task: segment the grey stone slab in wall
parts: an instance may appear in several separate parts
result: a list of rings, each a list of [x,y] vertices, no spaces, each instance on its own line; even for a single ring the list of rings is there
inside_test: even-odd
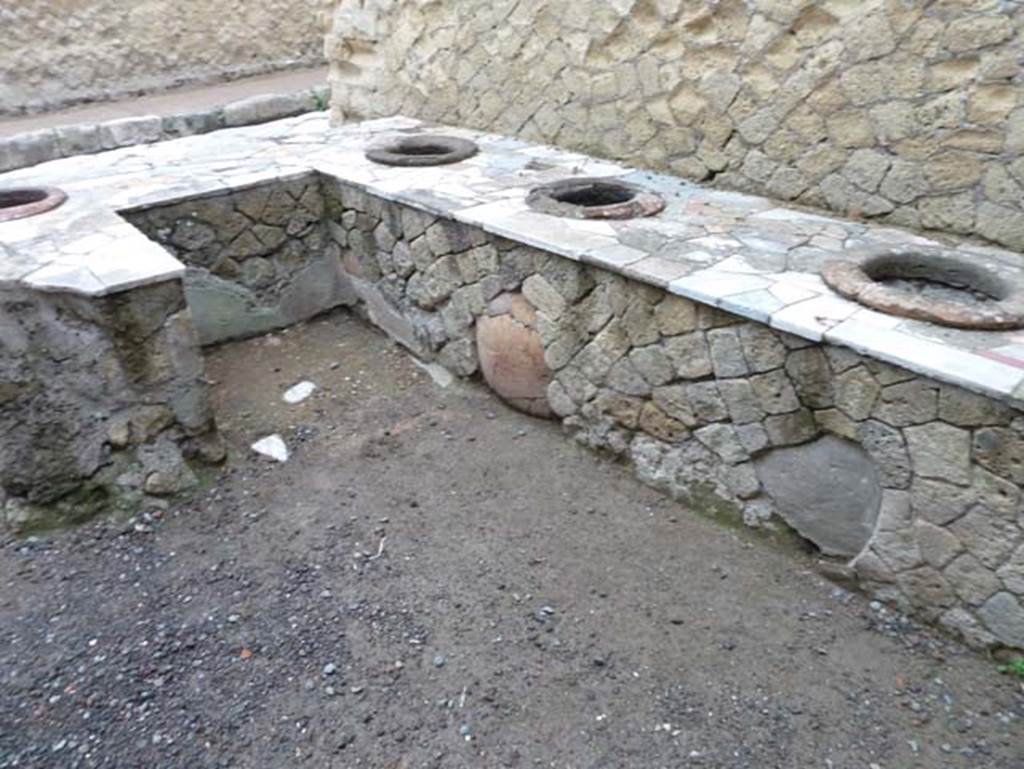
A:
[[[832,436],[825,436],[811,443],[772,451],[756,462],[757,473],[776,506],[778,513],[796,530],[827,554],[852,557],[860,553],[872,536],[878,516],[882,495],[882,487],[874,463],[865,451],[851,442]]]

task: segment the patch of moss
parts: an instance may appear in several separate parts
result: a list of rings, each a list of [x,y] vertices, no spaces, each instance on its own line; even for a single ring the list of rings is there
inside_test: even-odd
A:
[[[772,526],[755,528],[748,525],[744,522],[742,511],[735,503],[722,497],[716,492],[714,484],[707,482],[693,484],[679,497],[679,501],[700,515],[711,520],[720,525],[738,532],[748,539],[755,539],[766,542],[781,549],[805,554],[814,547],[781,520],[773,520]]]

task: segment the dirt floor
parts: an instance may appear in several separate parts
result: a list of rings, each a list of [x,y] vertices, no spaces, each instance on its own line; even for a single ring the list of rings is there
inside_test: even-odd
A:
[[[375,767],[489,767],[787,769],[1024,768],[1024,685],[996,672],[996,665],[823,580],[811,570],[811,556],[760,543],[755,536],[708,521],[635,482],[627,470],[572,444],[555,425],[513,413],[477,384],[438,385],[402,351],[358,321],[341,313],[286,333],[224,346],[208,356],[220,420],[234,453],[222,477],[193,501],[127,523],[99,522],[43,538],[5,542],[0,550],[0,767]],[[293,452],[285,465],[259,458],[247,448],[254,440],[278,431]],[[313,396],[297,406],[282,402],[283,390],[305,378],[318,384]]]

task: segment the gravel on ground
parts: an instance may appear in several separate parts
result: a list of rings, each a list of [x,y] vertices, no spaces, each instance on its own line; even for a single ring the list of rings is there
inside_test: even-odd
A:
[[[223,473],[190,500],[128,520],[110,520],[0,545],[0,767],[372,767],[376,769],[528,767],[762,769],[1019,769],[1024,766],[1024,687],[986,659],[818,576],[810,553],[763,542],[756,534],[715,523],[634,481],[627,469],[571,443],[556,425],[511,412],[479,384],[456,382],[442,388],[402,350],[356,319],[339,312],[299,328],[210,350],[207,368],[232,456]],[[291,453],[284,464],[257,455],[249,445],[276,432]],[[317,385],[311,396],[292,406],[281,395],[304,380]]]

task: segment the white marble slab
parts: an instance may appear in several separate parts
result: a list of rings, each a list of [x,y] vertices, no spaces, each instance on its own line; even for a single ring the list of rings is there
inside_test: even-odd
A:
[[[479,227],[494,234],[631,277],[805,338],[848,346],[864,354],[1016,403],[1024,387],[1024,336],[1019,332],[957,332],[880,314],[836,297],[816,273],[824,261],[845,258],[849,249],[892,244],[929,244],[934,242],[915,233],[791,209],[767,198],[703,188],[687,181],[512,138],[465,129],[431,126],[400,116],[331,128],[323,112],[290,119],[52,162],[0,176],[0,187],[54,185],[70,193],[66,205],[38,217],[0,224],[0,285],[20,284],[38,290],[103,295],[181,276],[184,266],[117,216],[126,211],[318,173],[376,196]],[[536,185],[575,175],[617,177],[661,193],[668,204],[658,217],[615,222],[560,219],[527,209],[525,195]],[[444,132],[476,140],[482,151],[464,162],[436,168],[393,168],[372,164],[363,154],[368,146],[407,132]],[[963,246],[975,260],[1024,272],[1024,260],[1019,254],[974,243]]]

